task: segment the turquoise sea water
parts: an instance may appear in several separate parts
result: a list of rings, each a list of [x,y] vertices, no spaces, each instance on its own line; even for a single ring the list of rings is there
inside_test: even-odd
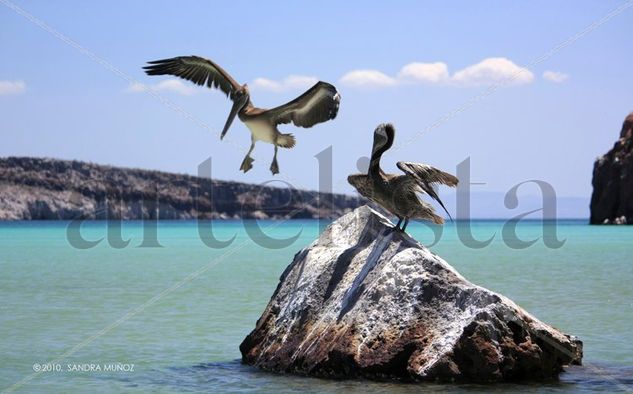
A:
[[[497,235],[490,245],[480,249],[467,248],[458,238],[456,224],[445,225],[441,240],[430,248],[454,266],[469,280],[508,296],[542,320],[582,339],[585,345],[585,366],[570,368],[559,381],[536,385],[411,385],[349,381],[335,381],[270,374],[239,364],[239,343],[253,328],[278,282],[278,277],[297,251],[319,235],[317,221],[259,222],[268,236],[286,239],[302,231],[297,240],[289,246],[272,250],[258,245],[265,241],[261,235],[253,242],[239,221],[214,222],[214,234],[221,240],[238,234],[232,245],[222,249],[209,248],[201,242],[195,222],[160,222],[157,229],[160,248],[141,248],[143,225],[135,221],[122,224],[123,239],[131,239],[128,247],[110,246],[106,240],[91,249],[76,249],[68,242],[66,222],[34,222],[0,223],[0,389],[14,389],[18,392],[290,392],[300,390],[310,392],[413,392],[422,389],[442,391],[578,391],[603,390],[611,392],[633,389],[633,227],[589,226],[583,221],[563,221],[553,228],[566,243],[558,249],[547,248],[541,240],[524,249],[513,249],[501,238],[503,221],[478,221],[471,226],[475,238],[481,240]],[[106,222],[87,222],[82,227],[82,236],[91,241],[107,236]],[[520,223],[517,234],[524,239],[536,238],[544,231],[540,222]],[[409,233],[424,243],[431,243],[434,235],[426,225],[416,223],[409,226]],[[33,375],[36,363],[55,370]],[[103,371],[107,365],[129,370]],[[102,371],[89,371],[90,364],[99,365]]]

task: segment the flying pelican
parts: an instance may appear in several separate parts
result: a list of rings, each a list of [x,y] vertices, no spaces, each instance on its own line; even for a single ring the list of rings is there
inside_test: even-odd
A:
[[[307,128],[335,118],[339,109],[340,96],[335,87],[328,83],[320,81],[298,97],[283,105],[270,109],[263,109],[255,107],[251,102],[248,86],[237,83],[229,74],[213,61],[197,56],[181,56],[173,58],[153,61],[143,68],[148,75],[173,75],[210,88],[218,88],[223,92],[234,102],[220,137],[222,140],[227,132],[236,115],[245,123],[251,133],[251,146],[242,163],[240,169],[245,173],[251,169],[254,159],[250,156],[258,140],[275,145],[274,156],[270,168],[273,175],[279,173],[277,158],[278,147],[291,148],[295,146],[295,137],[291,134],[283,134],[277,129],[278,125],[292,122],[296,126]]]
[[[428,165],[408,162],[397,162],[397,167],[405,173],[405,175],[387,174],[380,168],[380,157],[392,146],[395,136],[395,128],[390,124],[381,124],[375,130],[370,164],[367,174],[353,174],[348,177],[348,182],[358,190],[361,195],[377,203],[399,218],[396,228],[400,229],[400,224],[405,220],[401,230],[405,231],[410,218],[417,219],[429,219],[438,224],[444,223],[444,219],[436,214],[432,206],[418,198],[417,193],[426,193],[439,203],[451,219],[452,218],[434,189],[433,184],[438,183],[453,187],[457,185],[458,179],[454,176]]]

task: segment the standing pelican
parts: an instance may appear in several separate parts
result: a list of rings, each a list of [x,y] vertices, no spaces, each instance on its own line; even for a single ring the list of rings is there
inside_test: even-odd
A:
[[[436,214],[432,206],[418,198],[417,193],[426,193],[439,203],[448,215],[452,219],[439,197],[433,188],[433,184],[438,183],[453,187],[457,185],[458,179],[454,176],[428,165],[408,162],[397,162],[397,167],[405,173],[405,175],[387,174],[380,168],[380,157],[392,146],[395,136],[395,128],[390,124],[381,124],[375,129],[371,160],[367,174],[356,174],[348,176],[348,182],[358,190],[361,195],[379,204],[399,218],[396,228],[405,220],[401,230],[405,231],[410,218],[417,219],[429,219],[438,224],[444,223],[444,219]]]
[[[224,70],[211,60],[196,56],[182,56],[149,62],[144,68],[148,75],[173,75],[210,88],[218,88],[223,92],[234,102],[220,137],[222,139],[227,132],[236,115],[245,123],[251,133],[251,146],[242,163],[240,169],[246,173],[251,169],[254,159],[250,156],[255,146],[256,141],[263,141],[275,145],[274,156],[270,168],[273,175],[279,173],[277,158],[278,147],[291,148],[295,146],[295,137],[291,134],[283,134],[276,128],[280,124],[286,124],[291,122],[296,126],[307,128],[335,118],[339,109],[340,96],[335,87],[328,83],[320,81],[298,97],[283,105],[270,109],[257,108],[251,103],[249,90],[246,84],[240,85]]]

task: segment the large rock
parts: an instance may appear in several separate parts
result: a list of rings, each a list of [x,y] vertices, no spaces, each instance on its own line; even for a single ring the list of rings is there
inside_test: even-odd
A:
[[[469,282],[444,261],[407,235],[393,229],[393,225],[383,216],[365,205],[342,217],[330,225],[315,242],[298,253],[282,275],[278,286],[255,328],[240,345],[243,362],[271,371],[288,372],[331,378],[360,377],[375,379],[485,381],[548,378],[557,376],[566,364],[581,363],[582,342],[539,321],[507,298]]]
[[[621,130],[620,136],[612,149],[603,156],[598,158],[594,164],[592,184],[593,190],[590,207],[591,211],[590,223],[595,224],[633,224],[633,112],[626,117]]]

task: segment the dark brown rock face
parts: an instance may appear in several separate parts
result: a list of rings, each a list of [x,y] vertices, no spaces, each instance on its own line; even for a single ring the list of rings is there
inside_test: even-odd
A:
[[[582,356],[582,343],[577,339],[541,322],[506,297],[470,283],[443,260],[402,232],[396,231],[387,219],[365,205],[333,222],[313,244],[298,253],[282,275],[278,286],[255,328],[240,345],[243,362],[266,370],[335,378],[393,379],[411,381],[425,380],[487,382],[556,377],[567,364],[580,364]]]
[[[618,140],[612,149],[603,156],[597,159],[594,165],[593,176],[593,192],[591,202],[591,216],[590,223],[595,224],[633,224],[633,113],[630,113],[625,120]]]
[[[255,219],[278,218],[336,218],[363,203],[357,198],[344,195],[304,191],[288,188],[265,187],[235,182],[221,181],[179,174],[105,166],[82,162],[50,159],[9,157],[0,159],[0,220],[103,219],[225,219],[251,218]]]

